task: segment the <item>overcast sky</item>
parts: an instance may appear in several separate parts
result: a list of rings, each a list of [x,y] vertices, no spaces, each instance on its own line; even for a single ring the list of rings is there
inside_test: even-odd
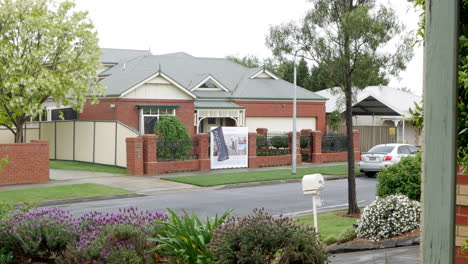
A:
[[[100,46],[105,48],[150,49],[153,54],[158,54],[183,51],[195,56],[210,57],[224,57],[228,55],[236,55],[243,56],[249,54],[263,58],[270,57],[271,53],[265,45],[265,36],[268,32],[269,26],[300,19],[312,5],[305,0],[238,0],[234,1],[216,0],[116,0],[75,0],[79,9],[89,11],[89,15],[98,31]],[[397,87],[406,87],[418,94],[422,94],[422,48],[418,47],[415,51],[415,56],[409,64],[406,72],[401,73],[399,77],[391,80],[390,86]],[[395,8],[401,18],[410,30],[416,28],[417,15],[405,0],[381,0]]]

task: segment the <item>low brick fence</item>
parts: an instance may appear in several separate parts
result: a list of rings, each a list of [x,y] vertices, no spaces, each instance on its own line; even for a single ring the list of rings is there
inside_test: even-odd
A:
[[[209,134],[197,134],[194,139],[198,141],[195,150],[197,159],[191,160],[163,161],[157,161],[157,135],[145,135],[134,138],[127,138],[127,171],[132,174],[139,175],[143,175],[147,174],[152,175],[171,172],[186,171],[206,171],[210,170],[210,160],[208,155],[209,139]]]
[[[0,144],[0,159],[8,156],[8,163],[0,172],[0,185],[18,184],[27,183],[45,182],[50,180],[49,175],[49,143],[45,140],[31,140],[31,143]]]
[[[197,142],[194,148],[196,158],[189,160],[163,161],[158,161],[157,157],[158,149],[158,140],[156,135],[145,135],[134,138],[126,138],[127,147],[127,169],[129,173],[137,175],[153,175],[171,172],[186,171],[206,171],[210,170],[209,144],[209,134],[196,134],[194,138]],[[322,133],[318,131],[304,130],[296,133],[296,149],[297,153],[296,160],[298,165],[302,163],[301,147],[300,145],[301,137],[310,137],[310,143],[306,150],[310,152],[309,160],[314,163],[320,163],[347,160],[347,152],[338,152],[322,153]],[[264,128],[259,128],[256,133],[248,133],[248,168],[256,168],[270,166],[290,165],[292,162],[292,154],[265,156],[257,156],[257,136],[267,136],[268,130]],[[354,130],[355,154],[356,160],[359,160],[359,132]],[[289,151],[292,147],[293,132],[288,132],[287,136],[289,140]],[[286,152],[291,154],[291,151]]]

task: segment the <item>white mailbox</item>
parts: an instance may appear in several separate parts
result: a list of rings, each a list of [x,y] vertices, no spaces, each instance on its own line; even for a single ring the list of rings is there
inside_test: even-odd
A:
[[[312,174],[310,175],[305,175],[302,179],[302,187],[304,194],[317,194],[323,189],[324,185],[324,179],[322,175],[320,174]]]

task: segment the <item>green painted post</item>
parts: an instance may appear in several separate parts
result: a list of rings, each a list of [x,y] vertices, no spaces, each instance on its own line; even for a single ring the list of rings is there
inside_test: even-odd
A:
[[[422,244],[421,263],[427,264],[454,263],[455,217],[456,159],[455,153],[456,129],[457,57],[458,21],[458,7],[460,1],[426,0],[426,24],[424,62],[424,123],[423,186],[423,205]]]

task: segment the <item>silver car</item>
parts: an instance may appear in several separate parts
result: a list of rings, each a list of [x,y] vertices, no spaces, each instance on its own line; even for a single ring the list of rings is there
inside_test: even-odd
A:
[[[372,148],[367,152],[363,152],[360,158],[359,167],[361,172],[370,177],[375,176],[376,173],[380,171],[384,168],[400,162],[401,158],[409,156],[414,156],[419,151],[415,146],[407,144],[380,144],[382,145],[377,145]]]

